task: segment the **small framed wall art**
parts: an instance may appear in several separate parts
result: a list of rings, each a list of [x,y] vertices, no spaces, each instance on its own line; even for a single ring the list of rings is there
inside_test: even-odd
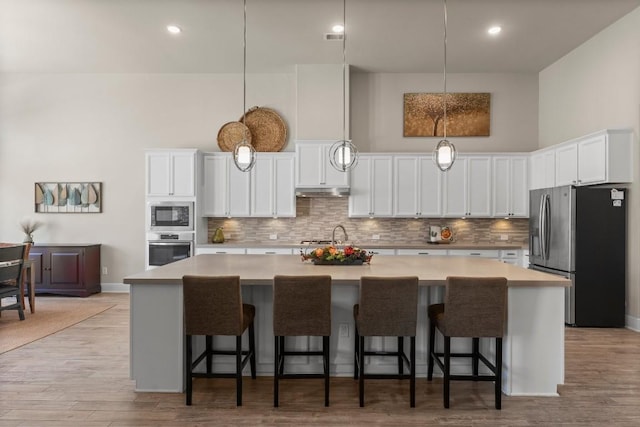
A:
[[[35,184],[35,212],[40,213],[100,213],[102,210],[102,191],[100,182],[41,182]]]
[[[457,137],[462,136],[490,136],[490,93],[447,93],[447,136]],[[404,93],[404,114],[403,137],[443,137],[444,104],[442,93]]]

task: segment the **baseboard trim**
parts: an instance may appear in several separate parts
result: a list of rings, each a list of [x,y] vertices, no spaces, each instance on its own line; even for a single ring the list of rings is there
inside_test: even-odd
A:
[[[626,315],[626,319],[625,324],[626,324],[626,328],[631,330],[635,332],[640,332],[640,318],[628,315]]]
[[[121,283],[101,283],[101,292],[106,293],[129,293],[130,291],[130,285]]]

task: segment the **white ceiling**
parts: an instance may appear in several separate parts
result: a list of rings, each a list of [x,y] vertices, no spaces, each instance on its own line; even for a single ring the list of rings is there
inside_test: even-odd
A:
[[[0,0],[0,72],[159,73],[189,73],[242,72],[242,0]],[[536,73],[549,65],[621,17],[640,5],[640,0],[448,0],[448,72],[461,73],[506,72]],[[347,16],[347,62],[361,70],[379,72],[441,72],[443,59],[443,5],[441,0],[346,0]],[[291,70],[294,63],[342,63],[342,43],[324,41],[323,36],[334,23],[342,22],[342,0],[247,0],[247,68],[249,72],[278,72]],[[499,37],[490,37],[485,31],[492,24],[500,24],[504,29]],[[183,28],[182,34],[176,37],[168,34],[165,28],[171,22]]]

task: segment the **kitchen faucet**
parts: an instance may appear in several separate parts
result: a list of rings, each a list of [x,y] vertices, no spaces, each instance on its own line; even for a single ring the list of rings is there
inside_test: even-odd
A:
[[[344,226],[343,226],[339,224],[333,229],[332,236],[332,240],[331,245],[334,246],[335,246],[336,242],[335,235],[336,231],[338,228],[342,229],[344,236],[344,242],[348,241],[348,236]]]

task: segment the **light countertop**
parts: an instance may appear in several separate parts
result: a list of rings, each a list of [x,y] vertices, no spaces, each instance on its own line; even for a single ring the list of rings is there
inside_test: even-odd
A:
[[[423,249],[434,250],[462,249],[483,250],[513,250],[526,249],[526,245],[510,243],[501,244],[495,243],[449,243],[445,244],[417,243],[377,243],[373,242],[361,243],[356,242],[355,245],[364,249],[415,249],[419,250]],[[327,245],[313,244],[310,245],[293,242],[272,241],[260,242],[238,242],[233,240],[220,244],[197,244],[196,247],[201,248],[300,248],[308,248],[322,247]]]

